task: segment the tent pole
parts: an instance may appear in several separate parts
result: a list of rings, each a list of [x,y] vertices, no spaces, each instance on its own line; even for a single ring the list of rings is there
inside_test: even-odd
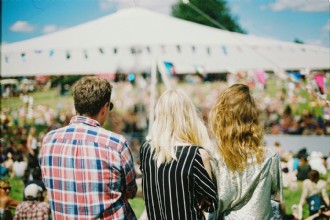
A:
[[[149,118],[148,133],[147,139],[149,139],[148,137],[150,137],[151,133],[152,126],[154,121],[154,112],[156,95],[157,77],[157,59],[154,59],[152,62],[151,74],[151,78],[150,95],[150,105]]]
[[[170,80],[169,82],[169,77],[166,73],[166,71],[163,64],[158,61],[158,68],[161,75],[163,81],[165,85],[166,89],[170,89],[171,87]]]

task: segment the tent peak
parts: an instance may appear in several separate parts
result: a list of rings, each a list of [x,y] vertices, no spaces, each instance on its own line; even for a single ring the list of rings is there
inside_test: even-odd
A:
[[[157,12],[151,10],[146,8],[135,6],[127,8],[125,8],[121,9],[110,15],[121,16],[149,16],[151,15],[156,16],[154,15],[158,16],[171,17],[170,15],[164,14]]]

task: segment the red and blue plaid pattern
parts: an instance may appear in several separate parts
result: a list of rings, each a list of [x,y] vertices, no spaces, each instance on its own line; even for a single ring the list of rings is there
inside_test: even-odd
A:
[[[17,206],[15,212],[14,220],[28,219],[39,220],[46,220],[51,219],[50,216],[50,211],[48,203],[44,202],[34,201],[24,201]]]
[[[50,207],[53,219],[92,219],[96,217],[103,217],[103,219],[137,219],[127,200],[134,197],[137,191],[137,187],[135,179],[134,163],[127,143],[124,137],[118,134],[109,131],[102,128],[98,122],[89,118],[81,116],[76,116],[71,119],[70,125],[50,132],[45,136],[39,158],[43,176],[43,180],[47,189]]]

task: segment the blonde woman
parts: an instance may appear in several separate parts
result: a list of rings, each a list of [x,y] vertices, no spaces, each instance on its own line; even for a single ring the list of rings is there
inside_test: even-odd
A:
[[[223,92],[217,99],[215,104],[210,111],[209,120],[210,129],[214,136],[218,152],[218,162],[214,170],[217,179],[218,201],[218,205],[216,213],[216,219],[243,219],[247,220],[251,219],[271,219],[273,215],[271,204],[271,199],[276,200],[280,202],[282,198],[282,182],[280,166],[280,159],[278,155],[263,147],[263,132],[259,122],[259,112],[257,109],[255,101],[251,95],[248,86],[241,84],[234,84]]]
[[[144,144],[141,148],[140,153],[142,177],[142,187],[148,218],[149,220],[176,219],[205,219],[203,211],[213,211],[216,200],[216,188],[211,178],[211,170],[208,153],[200,146],[208,146],[210,142],[206,127],[198,116],[195,108],[191,100],[182,91],[171,89],[164,92],[157,103],[155,110],[155,120],[153,124],[151,135],[151,139]]]

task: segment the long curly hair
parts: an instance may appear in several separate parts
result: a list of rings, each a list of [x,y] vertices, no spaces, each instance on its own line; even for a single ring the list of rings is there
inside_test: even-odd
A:
[[[229,170],[236,172],[242,171],[246,168],[249,158],[256,158],[256,162],[259,164],[263,162],[264,158],[263,139],[263,130],[259,123],[259,113],[254,99],[250,93],[249,87],[243,84],[234,84],[228,88],[221,94],[218,96],[216,104],[212,108],[209,115],[209,127],[215,138],[217,147],[222,158]]]

